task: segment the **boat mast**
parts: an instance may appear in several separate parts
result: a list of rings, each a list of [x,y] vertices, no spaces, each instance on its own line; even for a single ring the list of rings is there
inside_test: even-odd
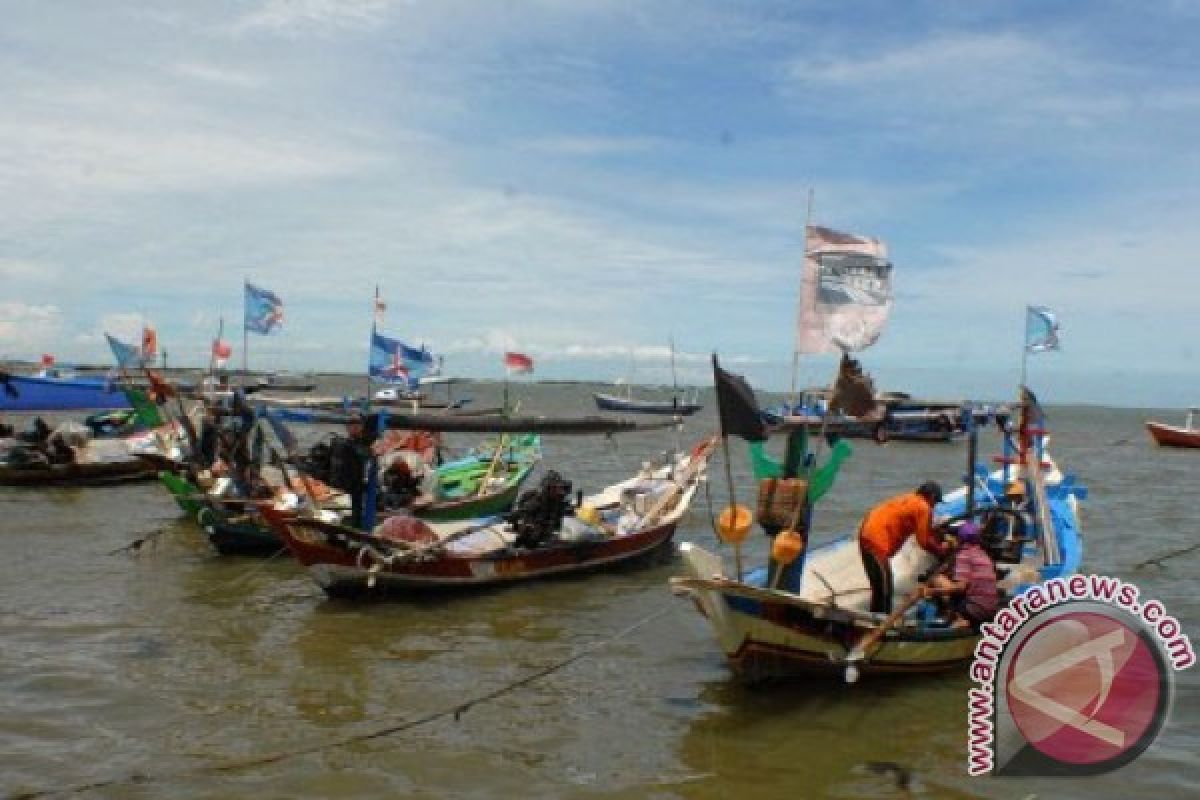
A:
[[[799,348],[799,323],[802,312],[804,269],[804,263],[807,258],[807,234],[811,223],[814,201],[814,189],[810,187],[808,193],[806,214],[804,228],[802,254],[801,288],[798,293],[796,323],[796,330],[794,331],[792,369],[791,376],[789,406],[794,409],[796,398],[799,362],[800,355]]]
[[[243,322],[243,368],[242,372],[244,377],[248,377],[248,329],[246,323],[246,311],[245,307],[246,299],[246,287],[248,284],[248,278],[244,276],[244,288],[243,293],[244,299]]]

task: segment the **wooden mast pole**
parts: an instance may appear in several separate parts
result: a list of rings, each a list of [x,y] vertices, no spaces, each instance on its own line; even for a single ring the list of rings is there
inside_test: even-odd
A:
[[[796,398],[800,353],[799,344],[799,325],[803,309],[803,286],[807,257],[807,242],[808,230],[811,224],[814,201],[814,189],[810,187],[808,193],[803,239],[802,258],[801,288],[798,294],[796,322],[797,328],[794,339],[789,406],[795,408]]]

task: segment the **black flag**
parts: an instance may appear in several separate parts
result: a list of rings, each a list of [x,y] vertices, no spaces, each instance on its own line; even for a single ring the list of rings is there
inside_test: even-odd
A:
[[[743,377],[727,372],[719,367],[715,353],[713,359],[714,376],[719,414],[721,433],[726,436],[731,435],[739,436],[749,441],[762,441],[766,439],[765,423],[759,411],[754,393]]]

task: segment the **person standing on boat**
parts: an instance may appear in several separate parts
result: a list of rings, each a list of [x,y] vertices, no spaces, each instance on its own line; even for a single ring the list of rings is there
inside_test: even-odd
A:
[[[361,528],[363,520],[363,497],[367,481],[366,472],[371,456],[369,443],[366,436],[364,422],[360,416],[352,416],[347,423],[347,437],[338,437],[331,443],[330,454],[329,484],[350,494],[352,511],[351,523],[354,528]]]
[[[923,597],[948,600],[947,609],[953,627],[978,629],[982,624],[991,620],[997,614],[998,596],[995,565],[991,558],[981,545],[981,527],[973,522],[965,522],[955,533],[958,544],[950,574],[941,573],[935,574],[921,591]]]
[[[911,536],[915,536],[918,543],[925,550],[939,557],[944,556],[949,550],[939,539],[933,527],[933,507],[942,500],[942,490],[936,482],[926,481],[914,491],[891,498],[872,508],[865,516],[859,530],[859,540],[862,562],[871,586],[871,612],[889,613],[892,607],[893,577],[890,561]]]

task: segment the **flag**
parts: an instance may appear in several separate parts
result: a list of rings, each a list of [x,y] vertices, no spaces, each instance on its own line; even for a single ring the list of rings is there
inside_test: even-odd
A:
[[[1042,306],[1027,306],[1025,341],[1026,352],[1035,353],[1059,349],[1059,326],[1057,315],[1049,308]]]
[[[274,292],[260,288],[246,282],[244,286],[244,328],[249,332],[265,335],[282,326],[284,317],[282,301]]]
[[[232,354],[232,346],[227,342],[223,341],[219,338],[215,338],[212,343],[212,351],[211,349],[213,363],[216,368],[223,368]]]
[[[119,367],[123,369],[133,369],[141,366],[141,351],[137,347],[123,342],[106,333],[105,336]]]
[[[721,433],[724,436],[732,435],[739,436],[751,442],[764,441],[766,437],[765,424],[759,410],[754,392],[742,376],[729,373],[720,367],[714,354],[713,361],[714,375]]]
[[[46,353],[42,354],[40,363],[43,368],[49,368],[54,366],[55,362],[55,357],[53,354]]]
[[[434,367],[434,356],[425,348],[413,348],[396,339],[384,336],[373,330],[371,341],[369,361],[369,377],[382,382],[405,385],[411,388],[415,387],[421,378],[428,374]]]
[[[147,361],[151,361],[157,355],[157,334],[155,328],[148,326],[144,326],[142,330],[142,337],[141,350],[142,358]]]
[[[882,332],[893,303],[892,278],[893,265],[887,260],[886,245],[879,240],[810,225],[807,229],[806,248],[801,284],[796,351],[800,353],[855,352],[873,345]]]
[[[383,315],[387,307],[386,303],[380,295],[378,287],[376,287],[373,305],[373,312],[376,325],[381,324]]]
[[[513,352],[506,352],[504,355],[504,365],[509,374],[523,374],[532,373],[534,369],[533,359],[529,356],[521,353]]]

